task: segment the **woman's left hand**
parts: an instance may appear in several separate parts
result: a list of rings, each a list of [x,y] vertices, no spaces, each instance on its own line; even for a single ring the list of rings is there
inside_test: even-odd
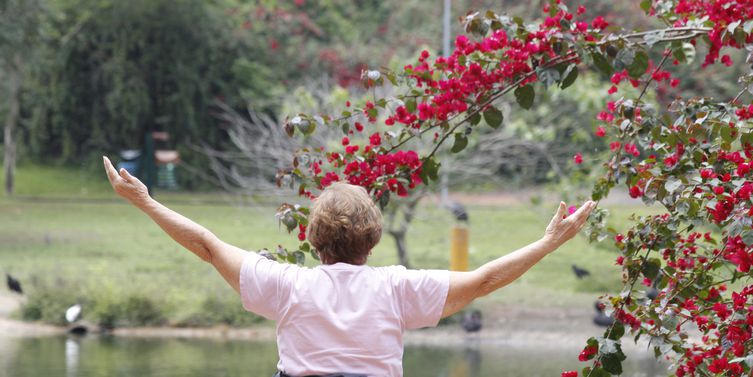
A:
[[[546,229],[544,237],[544,240],[554,246],[555,249],[574,237],[583,226],[588,218],[591,212],[596,206],[596,202],[592,201],[587,201],[576,211],[571,215],[567,215],[568,210],[565,203],[561,202],[555,215]]]
[[[129,174],[125,169],[121,168],[119,173],[115,168],[107,157],[103,156],[104,166],[109,180],[113,188],[117,194],[137,206],[149,199],[149,195],[147,187],[137,178]]]

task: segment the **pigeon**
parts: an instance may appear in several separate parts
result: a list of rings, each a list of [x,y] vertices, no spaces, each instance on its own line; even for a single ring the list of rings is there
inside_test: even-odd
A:
[[[604,304],[595,301],[595,307],[596,313],[593,318],[593,323],[599,326],[603,327],[607,327],[613,324],[615,319],[610,316],[607,316],[604,312]]]
[[[9,290],[15,292],[19,294],[23,294],[23,290],[22,290],[20,282],[16,279],[14,278],[10,275],[6,273],[6,276],[7,286]]]
[[[478,310],[473,310],[473,311],[465,313],[461,321],[461,324],[465,331],[469,333],[476,332],[480,331],[482,324],[481,322],[482,318],[481,312]]]
[[[574,264],[571,265],[571,266],[574,273],[578,279],[582,279],[586,276],[590,275],[590,272],[587,270],[579,267]]]

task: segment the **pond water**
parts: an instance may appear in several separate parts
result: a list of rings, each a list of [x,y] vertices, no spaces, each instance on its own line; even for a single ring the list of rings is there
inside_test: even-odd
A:
[[[199,339],[153,339],[114,337],[68,337],[4,338],[0,334],[0,377],[19,377],[57,376],[66,377],[103,377],[107,376],[172,377],[273,376],[277,360],[276,345],[272,342]],[[406,346],[404,358],[404,373],[406,377],[456,377],[559,376],[562,370],[583,367],[577,360],[577,350],[551,348],[523,349],[508,345],[485,344],[470,340],[464,346],[450,347]],[[626,363],[624,376],[667,376],[666,369],[647,354],[642,356],[631,355]]]

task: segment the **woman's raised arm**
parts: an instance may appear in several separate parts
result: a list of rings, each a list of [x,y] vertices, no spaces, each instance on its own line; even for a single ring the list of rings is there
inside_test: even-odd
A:
[[[240,270],[246,251],[223,242],[207,229],[161,204],[149,196],[146,186],[139,180],[131,175],[124,169],[117,171],[108,158],[103,156],[103,161],[108,178],[116,193],[130,202],[145,213],[169,235],[174,240],[206,262],[211,263],[233,289],[239,292],[239,280]]]
[[[450,285],[442,316],[446,317],[458,312],[477,298],[484,296],[512,282],[521,276],[545,256],[550,253],[575,236],[585,223],[590,213],[595,207],[595,202],[588,201],[570,216],[565,217],[567,212],[565,203],[561,202],[559,207],[541,239],[513,252],[485,264],[473,271],[467,272],[450,271]]]

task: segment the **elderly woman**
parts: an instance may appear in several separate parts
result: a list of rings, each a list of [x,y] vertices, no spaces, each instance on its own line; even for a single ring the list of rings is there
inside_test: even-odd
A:
[[[327,187],[313,203],[309,221],[309,240],[319,253],[322,265],[312,268],[274,262],[254,252],[248,252],[223,242],[208,230],[162,205],[150,197],[145,186],[122,168],[119,173],[105,156],[104,162],[108,177],[115,191],[149,216],[173,239],[205,261],[213,265],[231,287],[239,293],[245,309],[276,321],[279,358],[277,376],[402,376],[403,333],[407,329],[435,326],[441,318],[454,314],[479,297],[484,296],[514,281],[545,256],[573,237],[584,224],[595,203],[588,201],[572,215],[567,217],[565,203],[561,203],[542,238],[520,249],[487,263],[472,272],[437,270],[409,270],[401,266],[373,267],[365,265],[372,249],[380,240],[382,229],[381,213],[363,188],[342,183]]]

